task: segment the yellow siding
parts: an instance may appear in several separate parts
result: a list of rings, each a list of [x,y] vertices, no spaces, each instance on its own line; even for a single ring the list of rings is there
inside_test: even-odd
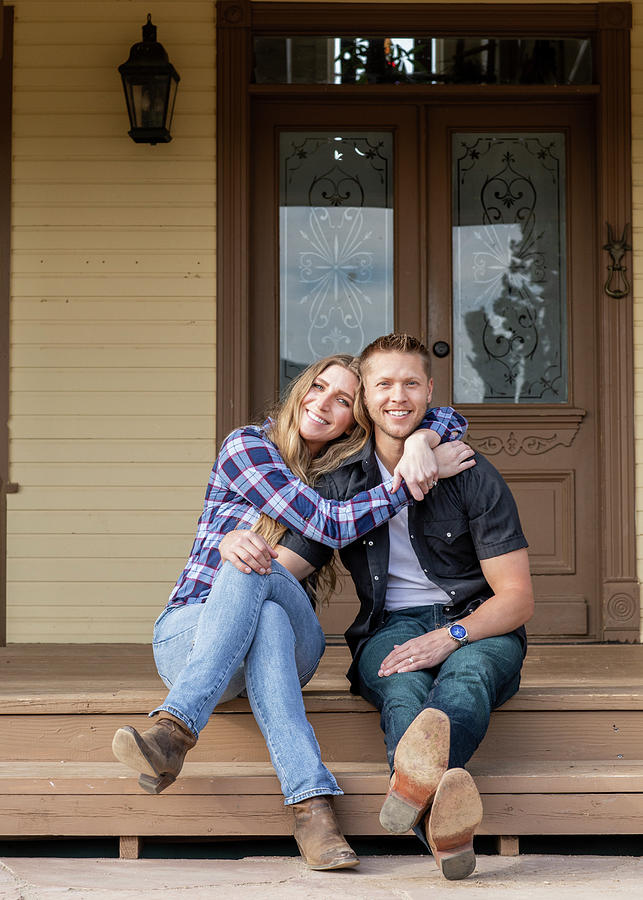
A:
[[[214,0],[15,0],[14,153],[12,264],[11,478],[21,484],[20,494],[8,496],[8,624],[10,641],[145,641],[189,547],[213,451],[214,413],[215,109]],[[181,78],[171,145],[152,147],[130,142],[117,70],[150,11]],[[643,0],[633,0],[633,210],[638,550],[639,572],[643,577],[643,94]]]
[[[214,286],[215,155],[215,57],[214,4],[209,0],[146,3],[121,0],[15,0],[14,153],[12,265],[11,478],[20,484],[20,493],[8,497],[8,636],[10,641],[146,641],[189,549],[214,449],[215,321]],[[118,70],[149,12],[181,78],[171,144],[162,146],[136,145],[127,136],[127,119]]]

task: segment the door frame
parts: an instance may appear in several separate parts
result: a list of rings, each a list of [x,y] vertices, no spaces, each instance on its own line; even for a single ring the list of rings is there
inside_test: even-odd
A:
[[[257,2],[250,0],[217,0],[217,375],[216,420],[217,440],[248,420],[251,408],[249,369],[250,228],[252,213],[250,202],[251,105],[262,98],[359,97],[366,103],[405,92],[440,94],[449,102],[466,99],[535,98],[549,100],[583,94],[592,96],[596,109],[596,221],[599,225],[595,250],[598,350],[598,384],[610,387],[599,392],[599,459],[602,544],[601,562],[602,636],[604,640],[639,641],[640,613],[636,560],[634,441],[634,365],[632,292],[618,298],[608,296],[604,288],[614,261],[605,248],[608,222],[614,235],[621,236],[631,224],[631,122],[630,51],[631,7],[630,3],[544,4],[402,4],[380,3],[369,6],[368,35],[430,33],[438,37],[461,33],[464,20],[467,35],[581,35],[593,38],[595,83],[587,86],[415,85],[252,85],[252,40],[255,35],[333,34],[360,35],[364,30],[364,4]],[[631,252],[627,251],[621,262],[631,274]]]

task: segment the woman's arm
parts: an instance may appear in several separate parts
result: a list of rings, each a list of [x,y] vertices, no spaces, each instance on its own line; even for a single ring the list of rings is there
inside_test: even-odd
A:
[[[411,501],[410,495],[405,487],[395,493],[391,490],[392,478],[367,492],[361,492],[350,500],[342,501],[325,499],[293,474],[287,467],[275,446],[256,428],[248,427],[235,432],[227,438],[222,447],[208,489],[206,503],[217,503],[223,500],[217,493],[231,492],[270,517],[303,536],[335,549],[340,548],[388,520]]]
[[[404,480],[414,499],[421,501],[423,497],[437,482],[439,477],[450,477],[440,471],[439,461],[434,452],[436,447],[458,441],[465,434],[468,427],[468,421],[451,407],[428,408],[418,429],[406,439],[403,456],[395,468],[392,489],[395,492]]]

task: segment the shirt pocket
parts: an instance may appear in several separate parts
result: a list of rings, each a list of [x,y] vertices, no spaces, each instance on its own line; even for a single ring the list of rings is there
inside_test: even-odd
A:
[[[451,519],[444,521],[432,521],[424,524],[424,541],[430,567],[430,573],[447,578],[451,578],[463,575],[472,570],[472,566],[476,568],[477,557],[470,533],[468,519]]]

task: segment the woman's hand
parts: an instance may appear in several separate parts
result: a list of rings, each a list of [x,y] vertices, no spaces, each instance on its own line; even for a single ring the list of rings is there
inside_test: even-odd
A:
[[[461,441],[457,440],[441,444],[435,450],[435,455],[439,468],[439,478],[449,478],[475,465],[474,450],[467,444]]]
[[[438,464],[431,446],[432,442],[439,439],[435,432],[428,429],[419,429],[408,437],[405,442],[403,455],[394,470],[392,490],[394,492],[400,487],[403,478],[414,499],[422,500],[425,494],[437,483],[438,475]]]
[[[222,561],[229,561],[241,572],[248,574],[253,571],[263,575],[271,572],[271,560],[277,558],[278,554],[262,536],[245,528],[228,532],[222,539],[218,547]]]

